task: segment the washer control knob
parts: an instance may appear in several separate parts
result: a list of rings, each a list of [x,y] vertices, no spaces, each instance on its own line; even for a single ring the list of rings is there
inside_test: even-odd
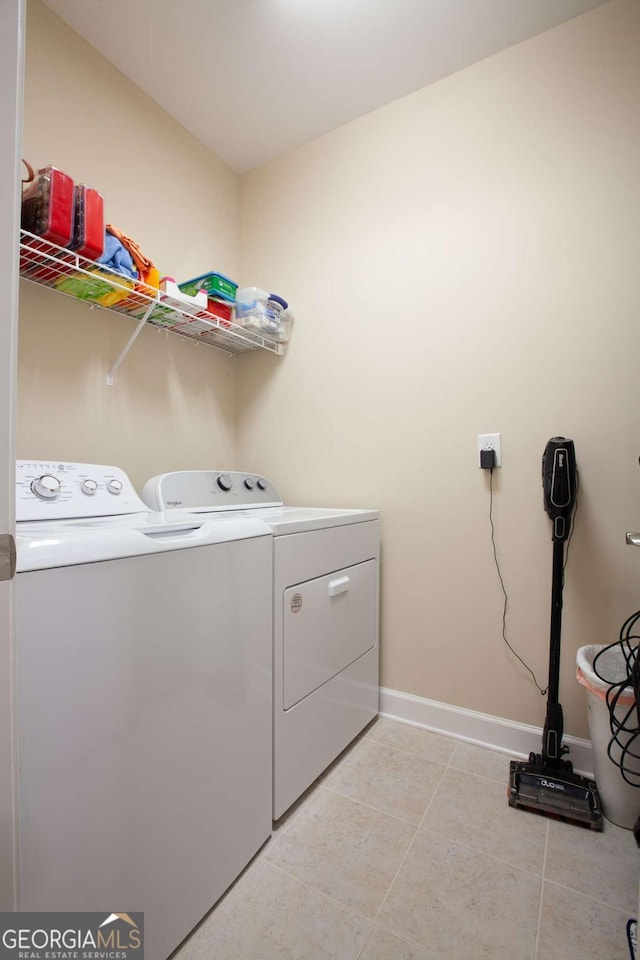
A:
[[[263,478],[259,478],[257,481],[257,485],[260,490],[263,491],[267,489],[268,485],[267,481]]]
[[[115,479],[110,479],[107,483],[107,489],[110,493],[114,495],[118,495],[122,492],[123,486],[122,481]]]
[[[247,490],[251,490],[253,489],[255,485],[255,481],[254,479],[250,477],[246,477],[244,481],[244,485]]]
[[[217,479],[217,483],[221,490],[227,492],[232,489],[233,483],[231,478],[227,475],[222,474]]]
[[[80,487],[83,493],[87,495],[93,495],[96,493],[98,485],[96,481],[92,479],[85,479],[80,482]]]
[[[54,500],[59,496],[61,484],[57,478],[51,475],[43,475],[32,482],[31,487],[34,494],[39,498],[43,500]]]

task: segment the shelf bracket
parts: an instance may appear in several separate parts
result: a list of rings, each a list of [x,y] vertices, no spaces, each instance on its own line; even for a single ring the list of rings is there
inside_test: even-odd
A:
[[[144,327],[153,310],[157,305],[154,299],[149,305],[143,316],[139,321],[135,329],[107,374],[107,383],[110,387],[114,385],[114,374],[126,356]]]

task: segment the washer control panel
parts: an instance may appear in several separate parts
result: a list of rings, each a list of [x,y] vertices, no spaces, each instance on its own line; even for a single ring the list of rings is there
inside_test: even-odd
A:
[[[282,501],[270,481],[259,475],[236,471],[219,471],[196,470],[172,472],[154,477],[145,484],[141,497],[151,509],[162,511],[175,508],[206,511],[241,509],[247,509],[253,507],[282,506]]]
[[[16,521],[79,518],[110,516],[148,511],[147,507],[137,495],[127,475],[117,467],[92,464],[52,461],[37,461],[17,460],[16,465]]]

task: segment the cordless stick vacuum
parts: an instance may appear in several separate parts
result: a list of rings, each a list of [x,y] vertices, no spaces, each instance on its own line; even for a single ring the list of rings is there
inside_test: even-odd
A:
[[[572,762],[561,758],[570,751],[563,743],[563,713],[559,698],[562,603],[565,551],[565,544],[569,536],[576,498],[577,476],[574,442],[562,437],[554,437],[548,441],[542,459],[542,478],[545,509],[552,522],[553,560],[549,674],[546,715],[541,754],[531,753],[528,762],[511,761],[510,766],[509,806],[524,808],[590,826],[593,830],[602,830],[603,822],[600,799],[595,782],[573,772]]]

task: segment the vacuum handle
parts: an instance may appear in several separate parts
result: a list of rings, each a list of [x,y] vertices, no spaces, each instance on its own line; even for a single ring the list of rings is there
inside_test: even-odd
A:
[[[562,437],[554,437],[548,441],[542,459],[542,479],[545,509],[553,523],[552,541],[566,541],[569,535],[571,518],[575,505],[577,482],[577,473],[574,442]]]
[[[558,703],[553,703],[549,702],[547,705],[547,710],[543,734],[543,741],[542,754],[544,765],[557,763],[563,755],[569,752],[569,749],[562,744],[563,732],[563,715],[562,706]]]

